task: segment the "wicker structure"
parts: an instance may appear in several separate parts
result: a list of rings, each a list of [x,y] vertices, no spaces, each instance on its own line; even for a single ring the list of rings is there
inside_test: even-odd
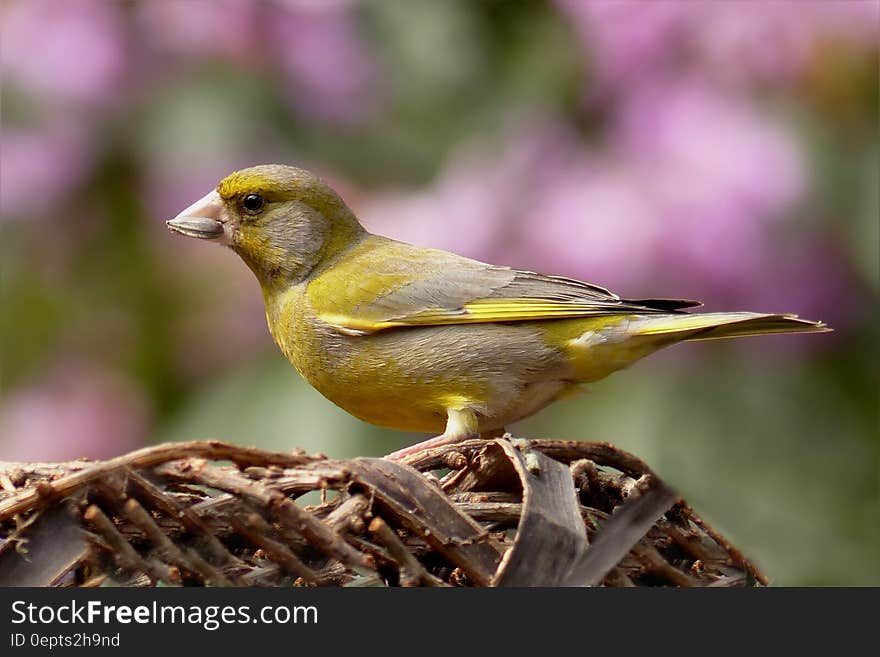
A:
[[[671,491],[638,458],[606,443],[505,438],[473,441],[419,452],[400,462],[371,458],[335,460],[318,455],[274,453],[211,441],[158,445],[104,462],[0,463],[0,584],[42,586],[152,585],[325,586],[654,586],[740,586],[766,583],[766,577]]]

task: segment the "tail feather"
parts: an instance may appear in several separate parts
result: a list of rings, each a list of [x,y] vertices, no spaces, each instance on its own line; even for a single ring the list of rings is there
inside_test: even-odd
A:
[[[702,302],[690,300],[678,299],[625,299],[624,303],[643,307],[655,310],[659,310],[672,312],[681,311],[688,308],[694,308],[702,306]]]
[[[707,340],[780,333],[790,333],[803,332],[807,333],[824,332],[832,330],[822,322],[800,319],[796,315],[784,314],[767,314],[747,312],[728,313],[678,314],[659,317],[647,317],[638,320],[631,328],[636,335],[652,335],[693,333],[681,339],[686,340]]]

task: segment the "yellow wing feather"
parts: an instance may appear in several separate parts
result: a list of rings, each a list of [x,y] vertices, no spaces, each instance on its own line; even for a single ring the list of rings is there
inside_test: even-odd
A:
[[[359,332],[372,332],[390,328],[408,326],[446,325],[476,323],[509,322],[580,317],[609,314],[609,307],[565,302],[555,302],[526,299],[483,299],[464,304],[458,309],[439,308],[423,311],[405,317],[376,321],[333,313],[321,314],[321,320],[335,327],[342,327]]]
[[[397,327],[531,321],[598,316],[656,313],[699,304],[676,300],[623,300],[604,288],[580,281],[490,265],[445,252],[420,248],[375,236],[370,236],[350,251],[346,260],[323,272],[309,283],[307,294],[311,304],[322,321],[343,333],[364,334]]]

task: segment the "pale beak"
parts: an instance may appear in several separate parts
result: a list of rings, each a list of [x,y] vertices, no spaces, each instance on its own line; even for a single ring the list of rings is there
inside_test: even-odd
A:
[[[213,240],[225,237],[225,225],[226,221],[224,205],[216,189],[181,212],[174,218],[165,222],[168,228],[174,232],[190,237]]]

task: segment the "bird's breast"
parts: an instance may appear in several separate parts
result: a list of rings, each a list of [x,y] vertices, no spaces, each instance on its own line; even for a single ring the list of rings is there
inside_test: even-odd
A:
[[[358,336],[345,335],[321,321],[303,294],[289,292],[274,305],[267,304],[267,319],[272,336],[282,352],[307,382],[331,401],[353,415],[370,423],[406,431],[441,432],[445,423],[444,399],[455,393],[461,386],[432,372],[426,361],[418,362],[418,355],[383,334]]]

